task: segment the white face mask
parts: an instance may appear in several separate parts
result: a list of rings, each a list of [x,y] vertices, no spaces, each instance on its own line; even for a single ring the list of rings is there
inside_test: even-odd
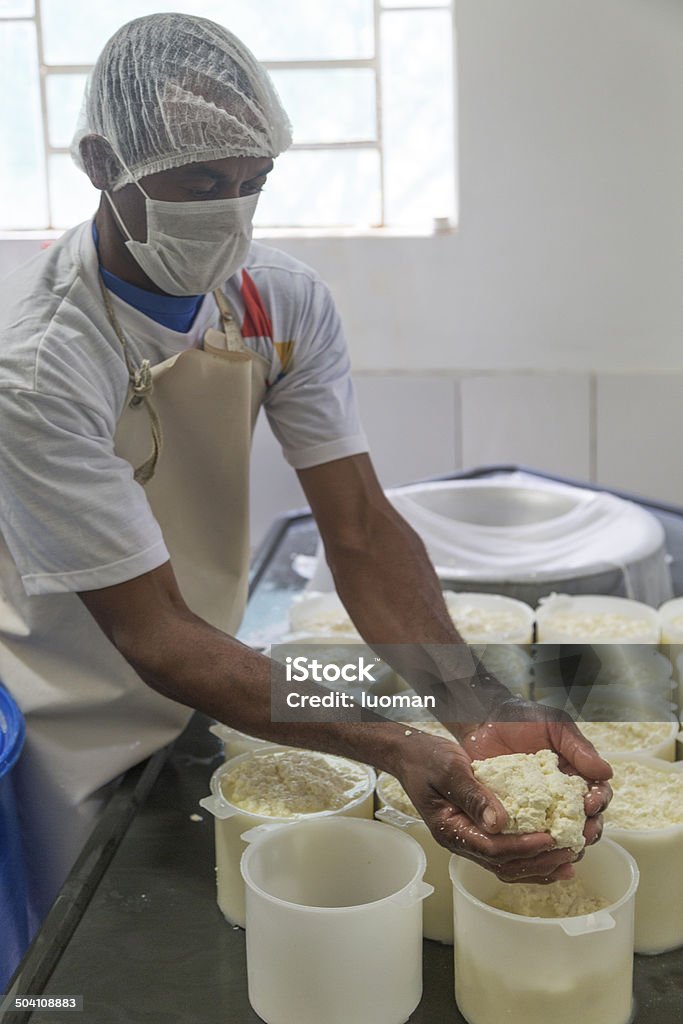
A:
[[[117,220],[129,240],[124,244],[146,275],[165,293],[180,296],[206,294],[214,290],[241,267],[247,255],[252,235],[252,222],[258,199],[258,193],[237,198],[183,202],[160,201],[150,198],[136,181],[136,184],[145,197],[147,227],[147,242],[140,242],[132,239],[109,193],[105,193]]]

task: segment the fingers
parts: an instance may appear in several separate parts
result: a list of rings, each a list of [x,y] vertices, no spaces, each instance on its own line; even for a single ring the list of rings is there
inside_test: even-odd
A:
[[[607,808],[613,796],[611,786],[606,782],[596,782],[591,785],[584,801],[585,813],[590,818],[602,813]]]
[[[537,863],[533,861],[521,861],[499,866],[483,863],[478,856],[467,850],[461,850],[459,855],[480,865],[495,874],[500,881],[512,884],[548,884],[573,878],[575,874],[572,862],[568,861],[563,861],[553,867],[553,861]]]
[[[489,789],[478,782],[474,777],[468,765],[464,770],[453,772],[449,781],[449,788],[441,794],[447,801],[452,801],[476,824],[486,832],[494,834],[500,832],[507,823],[507,814],[498,797]]]
[[[553,867],[569,859],[571,851],[555,850],[555,842],[549,834],[543,833],[493,835],[484,831],[471,821],[467,815],[453,808],[449,808],[445,815],[441,815],[436,823],[428,822],[437,841],[453,852],[459,854],[469,854],[479,862],[488,867],[499,867],[510,862],[526,862],[553,851],[560,855],[555,861],[551,862]]]
[[[550,722],[548,726],[553,738],[555,748],[576,772],[585,778],[599,781],[606,781],[612,777],[612,769],[608,762],[601,757],[591,742],[582,734],[573,722]]]
[[[562,865],[549,875],[545,876],[541,875],[537,876],[528,876],[513,878],[502,878],[499,874],[498,877],[503,881],[513,884],[517,883],[520,884],[538,884],[545,885],[552,884],[559,881],[565,881],[575,877],[575,872],[571,863]]]
[[[557,872],[560,872],[560,877],[573,877],[573,870],[571,866],[577,855],[570,850],[563,849],[550,852],[528,860],[512,861],[496,868],[495,873],[502,881],[531,881],[537,878],[554,878]],[[570,869],[566,874],[565,869]]]
[[[586,846],[592,845],[599,841],[603,832],[603,824],[602,815],[594,817],[588,818],[583,833],[585,840]]]

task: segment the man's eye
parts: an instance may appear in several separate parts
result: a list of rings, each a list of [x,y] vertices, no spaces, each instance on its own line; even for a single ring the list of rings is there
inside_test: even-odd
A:
[[[265,184],[259,185],[253,184],[250,184],[242,186],[241,191],[241,195],[247,195],[256,194],[261,192],[265,189]]]

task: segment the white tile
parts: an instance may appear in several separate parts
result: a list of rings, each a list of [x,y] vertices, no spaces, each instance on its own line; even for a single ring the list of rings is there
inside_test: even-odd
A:
[[[590,446],[590,376],[586,374],[498,374],[500,375],[463,377],[461,383],[462,423],[462,463],[467,468],[493,464],[510,463],[588,482],[591,471]]]
[[[383,486],[390,486],[430,476],[453,472],[460,466],[456,425],[459,421],[458,388],[456,379],[407,374],[383,376],[356,376],[355,381],[362,422],[369,440],[373,460]],[[287,464],[263,414],[260,414],[254,435],[251,470],[251,548],[257,545],[277,515],[306,506],[306,500],[294,470]]]
[[[683,505],[683,373],[649,374],[602,375],[597,378],[597,480],[601,484],[677,505]]]
[[[285,460],[279,444],[274,437],[263,412],[261,412],[257,421],[252,444],[250,500],[251,540],[252,550],[256,547],[265,534],[275,518],[282,513],[305,507],[307,503],[295,472]]]
[[[371,456],[383,486],[392,486],[432,476],[453,472],[460,467],[458,436],[459,408],[458,382],[454,377],[415,374],[396,374],[392,375],[358,375],[354,377],[362,422],[369,441]]]

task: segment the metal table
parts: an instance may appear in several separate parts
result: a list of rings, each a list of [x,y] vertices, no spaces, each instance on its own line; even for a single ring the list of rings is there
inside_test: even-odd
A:
[[[208,793],[208,778],[223,756],[219,742],[208,732],[209,720],[197,713],[176,743],[128,773],[92,834],[56,902],[13,979],[11,994],[84,995],[84,1012],[75,1019],[87,1024],[254,1024],[259,1021],[247,1000],[244,933],[225,922],[215,902],[213,819],[203,811],[197,822],[198,800]],[[290,595],[305,583],[291,568],[293,554],[313,554],[318,538],[313,522],[305,512],[278,520],[254,560],[250,603],[240,636],[254,644],[284,628]],[[683,999],[683,950],[655,957],[635,957],[635,1024],[680,1024]],[[424,998],[410,1019],[411,1024],[463,1023],[454,1001],[452,948],[424,942]],[[663,520],[672,552],[676,594],[683,592],[683,512],[643,502]],[[64,1024],[64,1011],[5,1012],[2,1024]]]

